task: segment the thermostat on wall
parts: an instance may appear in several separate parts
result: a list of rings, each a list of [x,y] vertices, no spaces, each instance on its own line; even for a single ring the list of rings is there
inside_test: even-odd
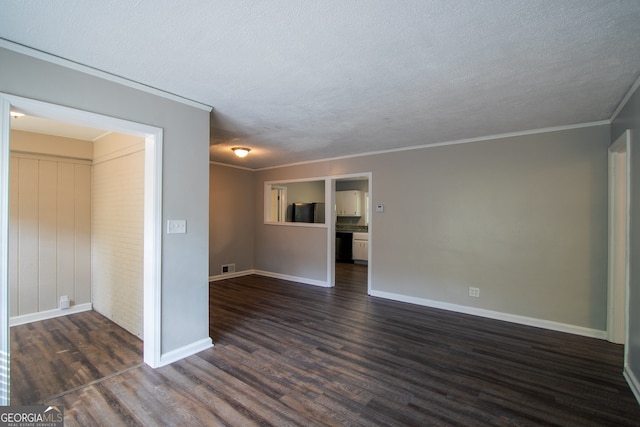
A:
[[[379,204],[377,205],[376,206],[376,212],[380,213],[384,212],[384,206],[383,204]]]

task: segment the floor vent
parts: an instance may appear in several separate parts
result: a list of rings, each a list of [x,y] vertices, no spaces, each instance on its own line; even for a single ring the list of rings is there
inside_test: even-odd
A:
[[[221,272],[223,274],[231,273],[235,272],[235,264],[224,264],[226,265],[222,265]]]

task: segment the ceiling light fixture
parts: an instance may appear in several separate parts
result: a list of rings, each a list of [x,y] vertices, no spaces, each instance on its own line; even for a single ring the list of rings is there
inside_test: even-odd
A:
[[[25,114],[14,111],[10,111],[10,116],[15,119],[19,118],[20,117],[25,116],[23,115]]]
[[[232,150],[237,156],[242,158],[247,156],[250,151],[252,151],[248,148],[240,147],[233,147]]]

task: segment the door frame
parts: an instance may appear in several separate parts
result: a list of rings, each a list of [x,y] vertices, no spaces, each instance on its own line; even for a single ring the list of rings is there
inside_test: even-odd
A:
[[[160,366],[161,348],[161,275],[162,209],[162,162],[163,130],[160,128],[45,102],[8,94],[0,93],[0,314],[0,405],[9,405],[10,365],[8,260],[9,200],[10,117],[12,107],[23,113],[48,119],[138,136],[145,139],[144,201],[144,229],[143,342],[143,358],[145,363],[154,368]]]
[[[330,280],[329,287],[335,287],[335,266],[336,248],[335,246],[337,215],[335,207],[336,201],[336,181],[351,178],[360,178],[368,180],[368,191],[369,195],[368,206],[365,207],[370,211],[368,227],[368,250],[367,273],[367,294],[371,296],[372,280],[372,270],[373,262],[372,258],[373,238],[373,234],[372,195],[373,183],[372,172],[365,172],[363,173],[356,173],[331,176],[325,185],[325,198],[330,204],[330,209],[331,213],[328,230],[328,246],[327,276]]]
[[[625,364],[627,355],[628,329],[628,306],[630,263],[630,251],[631,161],[631,130],[627,130],[608,148],[608,173],[609,183],[608,212],[608,289],[607,324],[607,339],[613,343],[625,344]]]
[[[287,200],[287,187],[279,185],[271,185],[271,199],[270,203],[271,211],[269,217],[271,221],[278,222],[286,222]],[[277,210],[276,219],[273,218],[273,211],[274,205],[273,196],[275,190],[277,196],[277,200],[275,204]]]

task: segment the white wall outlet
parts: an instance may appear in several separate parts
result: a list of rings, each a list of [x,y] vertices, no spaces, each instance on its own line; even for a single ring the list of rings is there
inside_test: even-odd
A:
[[[60,297],[60,304],[59,302],[60,309],[69,309],[70,307],[70,302],[68,294]]]
[[[469,296],[479,298],[480,294],[480,289],[476,287],[469,287]]]
[[[168,220],[167,223],[167,233],[170,234],[182,234],[186,233],[186,220]]]
[[[222,265],[221,272],[222,274],[226,274],[235,272],[235,265],[233,262],[232,264],[228,264]]]

